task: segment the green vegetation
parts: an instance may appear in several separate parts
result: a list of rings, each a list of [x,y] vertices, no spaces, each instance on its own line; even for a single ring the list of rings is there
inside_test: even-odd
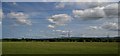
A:
[[[2,42],[0,42],[0,56],[2,53]]]
[[[116,42],[3,42],[3,54],[117,54],[118,52],[118,43]]]
[[[73,37],[67,38],[69,37],[65,37],[61,38],[53,38],[43,39],[39,39],[25,38],[18,39],[16,38],[5,38],[1,40],[4,42],[21,42],[19,41],[25,42],[29,42],[33,41],[38,42],[120,42],[120,41],[119,37],[110,37],[112,38],[107,37],[103,37],[95,38],[91,37],[87,38],[88,37],[84,38],[86,37]]]

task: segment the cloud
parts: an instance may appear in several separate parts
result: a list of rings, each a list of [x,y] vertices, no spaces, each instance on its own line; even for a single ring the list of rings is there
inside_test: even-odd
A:
[[[112,2],[116,0],[73,0],[75,1],[71,0],[59,0],[62,2],[109,2],[113,1]],[[52,0],[54,1],[56,0]]]
[[[67,30],[52,30],[55,32],[66,33],[67,33],[70,31]],[[71,30],[70,33],[71,32],[72,32]]]
[[[115,4],[111,4],[107,6],[105,6],[104,11],[108,17],[114,17],[118,16],[118,3],[113,3]]]
[[[96,30],[101,29],[101,27],[95,26],[89,26],[89,29],[92,30]]]
[[[64,8],[65,6],[65,4],[64,3],[60,3],[54,7],[59,8]]]
[[[101,28],[111,30],[115,30],[113,31],[120,30],[118,28],[118,24],[116,23],[106,22],[108,23],[104,23],[101,27]]]
[[[85,20],[93,20],[103,18],[107,17],[105,18],[109,17],[113,17],[111,18],[118,16],[118,4],[116,3],[113,4],[110,4],[106,6],[101,7],[97,7],[89,9],[81,10],[73,10],[73,14],[75,18],[79,18]]]
[[[61,0],[61,2],[56,4],[55,8],[56,7],[57,8],[61,8],[72,7],[70,6],[75,7],[79,7],[83,9],[86,8],[92,8],[100,6],[104,6],[111,3],[109,1],[111,0],[83,0],[85,1],[81,0],[75,0],[72,2],[66,2],[63,0]]]
[[[22,24],[31,25],[32,24],[30,20],[28,20],[29,15],[28,17],[28,15],[21,12],[16,12],[18,13],[14,12],[10,12],[12,13],[9,13],[6,15],[10,18],[14,19],[18,22]]]
[[[62,30],[52,30],[58,32],[62,32]]]
[[[95,7],[97,8],[83,10],[73,10],[73,13],[74,17],[79,18],[84,20],[88,20],[91,19],[89,20],[95,19],[99,19],[105,17],[105,14],[103,10],[103,7]]]
[[[17,5],[17,3],[15,2],[13,2],[13,5]]]
[[[97,1],[105,2],[109,2],[120,1],[118,0],[0,0],[3,2],[80,2],[78,1],[84,2]]]
[[[55,26],[53,27],[58,26],[62,26],[66,24],[68,22],[72,20],[72,17],[66,14],[55,14],[57,15],[52,15],[52,16],[48,18],[48,21],[52,23],[54,25],[47,25],[50,26]]]
[[[0,11],[0,25],[1,27],[3,17],[4,17],[2,10],[1,8]]]
[[[111,22],[108,22],[104,23],[99,26],[90,26],[86,29],[95,30],[97,30],[104,29],[112,31],[116,31],[120,30],[118,24],[118,23]]]
[[[53,25],[48,25],[49,28],[55,28],[55,26]]]
[[[0,19],[1,21],[3,17],[3,13],[1,8],[0,10]]]

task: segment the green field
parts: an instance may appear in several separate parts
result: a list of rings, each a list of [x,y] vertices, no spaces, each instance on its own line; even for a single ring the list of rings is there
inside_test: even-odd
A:
[[[114,42],[3,42],[3,54],[117,54],[118,50],[118,43]]]

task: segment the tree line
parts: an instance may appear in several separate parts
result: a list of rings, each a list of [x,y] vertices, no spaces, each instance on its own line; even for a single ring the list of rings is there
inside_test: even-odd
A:
[[[33,41],[38,42],[120,42],[120,38],[119,37],[116,37],[112,38],[57,38],[43,39],[39,39],[25,38],[18,39],[16,38],[6,38],[2,39],[3,42],[7,42],[5,41],[9,42],[10,40],[10,42],[13,41],[17,41],[15,42],[20,41],[24,42],[22,41],[27,42]]]

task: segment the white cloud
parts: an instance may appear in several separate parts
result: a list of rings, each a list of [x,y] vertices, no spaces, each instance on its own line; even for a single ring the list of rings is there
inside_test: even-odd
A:
[[[2,24],[1,20],[0,22],[0,26]]]
[[[63,30],[56,30],[57,32],[61,32]]]
[[[65,6],[65,4],[64,3],[60,3],[54,7],[59,8],[64,8]]]
[[[86,29],[94,30],[98,30],[103,29],[109,30],[112,31],[110,30],[114,31],[118,31],[119,29],[118,23],[108,22],[104,23],[102,25],[98,26],[90,26]]]
[[[64,2],[67,0],[61,0],[61,2],[56,4],[57,5],[54,7],[58,8],[63,8],[73,6],[75,6],[83,8],[93,8],[99,6],[104,6],[111,3],[109,1],[111,0],[75,0],[72,2]]]
[[[109,17],[113,17],[111,18],[118,16],[118,4],[116,3],[112,4],[110,4],[106,6],[98,7],[93,8],[89,9],[81,10],[73,10],[73,13],[74,17],[79,18],[85,20],[90,20],[103,18],[107,17],[105,18]]]
[[[59,0],[62,2],[110,2],[115,0]],[[54,1],[55,1],[56,0],[54,0]]]
[[[62,26],[66,24],[68,22],[72,20],[72,17],[66,14],[56,14],[58,15],[54,15],[48,18],[48,21],[52,23],[53,25],[51,26]]]
[[[89,26],[89,29],[92,30],[96,30],[101,29],[101,27],[95,26]]]
[[[28,15],[21,12],[16,12],[18,13],[14,12],[10,12],[12,13],[8,13],[8,15],[7,15],[9,18],[16,19],[16,21],[22,24],[32,25],[30,24],[32,24],[30,20],[28,20],[29,15],[28,17]]]
[[[55,32],[66,33],[70,31],[67,30],[52,30]],[[71,30],[70,32],[72,32]]]
[[[2,24],[2,20],[4,16],[1,8],[0,11],[0,27]]]
[[[0,0],[3,2],[81,2],[79,1],[84,2],[96,1],[107,2],[111,2],[120,1],[118,0]]]
[[[55,32],[62,32],[62,30],[52,30]]]
[[[77,18],[79,18],[85,20],[98,19],[105,17],[105,14],[103,10],[104,7],[95,7],[97,8],[83,10],[73,10],[73,15]]]
[[[116,23],[106,22],[108,23],[104,23],[101,27],[101,28],[111,30],[116,30],[114,31],[118,30],[118,24]]]
[[[2,9],[0,9],[0,20],[2,20],[3,14]]]
[[[53,25],[48,25],[49,28],[55,28],[55,26]]]

